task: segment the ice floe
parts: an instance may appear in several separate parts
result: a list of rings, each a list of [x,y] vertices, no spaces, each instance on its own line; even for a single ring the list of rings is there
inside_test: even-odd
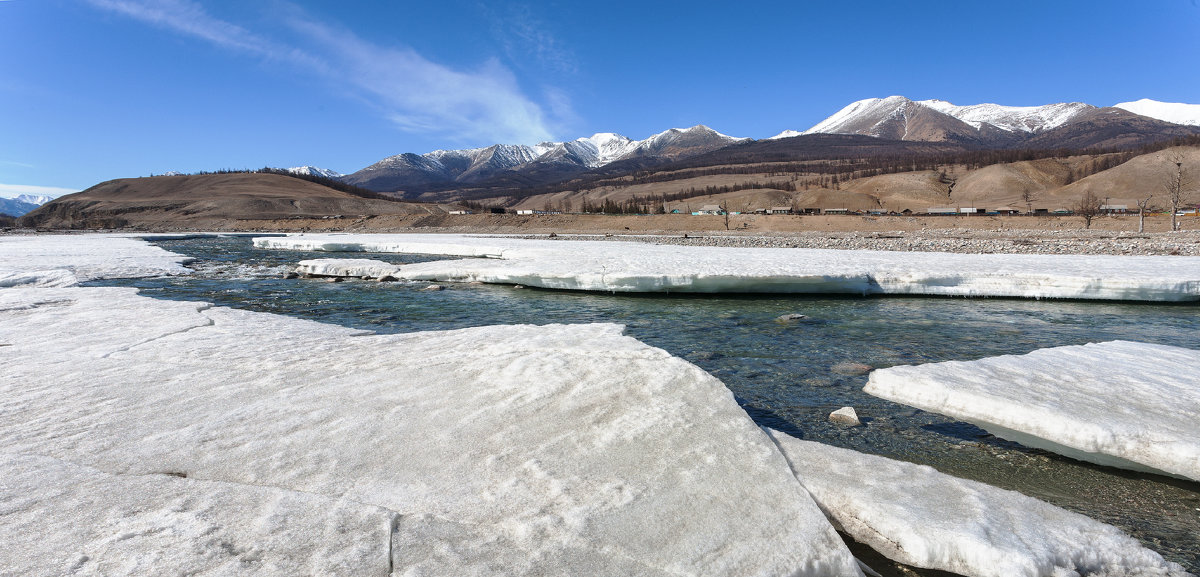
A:
[[[385,252],[477,257],[402,265],[397,274],[403,279],[436,281],[477,281],[558,289],[621,292],[671,292],[828,293],[1174,301],[1200,301],[1200,257],[1110,256],[924,253],[806,249],[692,247],[604,241],[578,241],[412,234],[348,235],[328,234],[254,239],[256,247],[294,250]],[[336,270],[336,263],[321,262],[326,270]]]
[[[975,424],[1002,438],[1104,465],[1156,472],[1200,480],[1200,379],[1195,371],[1198,351],[1170,346],[1122,341],[1040,349],[1025,355],[1007,355],[966,362],[958,361],[895,367],[873,371],[864,390],[873,395]]]
[[[0,288],[0,413],[0,498],[7,521],[0,523],[0,537],[21,547],[0,547],[0,566],[25,574],[57,575],[76,568],[114,574],[179,571],[366,574],[392,566],[396,574],[781,575],[860,575],[859,567],[766,434],[753,424],[721,382],[687,362],[627,337],[617,325],[500,326],[402,335],[381,335],[262,313],[140,297],[130,288]],[[29,533],[36,518],[46,519],[37,536]]]
[[[859,542],[865,543],[892,560],[919,567],[948,571],[972,577],[1060,577],[1088,575],[1121,576],[1187,576],[1182,567],[1145,548],[1119,529],[1022,494],[946,475],[927,467],[797,439],[776,431],[767,430],[789,461],[794,472],[832,521]]]

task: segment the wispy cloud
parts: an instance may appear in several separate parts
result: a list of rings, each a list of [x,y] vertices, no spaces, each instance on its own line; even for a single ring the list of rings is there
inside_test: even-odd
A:
[[[488,15],[493,24],[492,32],[511,60],[518,62],[533,60],[543,67],[555,72],[573,74],[578,71],[577,61],[573,53],[565,47],[528,5],[515,3],[502,3],[497,8],[486,4],[481,7]]]
[[[306,71],[321,76],[340,88],[351,87],[356,95],[378,109],[381,115],[408,132],[432,134],[460,141],[529,143],[551,138],[554,119],[549,118],[542,105],[523,92],[514,74],[495,59],[487,60],[474,69],[456,69],[430,60],[408,47],[384,47],[365,41],[349,30],[335,27],[308,17],[300,8],[284,4],[285,23],[304,38],[303,45],[276,40],[265,34],[212,16],[198,3],[191,0],[88,0],[92,5],[159,27],[200,39],[223,48],[293,64]],[[561,93],[552,105],[555,111],[565,107]]]
[[[14,198],[21,195],[43,196],[58,197],[66,194],[70,194],[79,191],[77,189],[73,189],[57,187],[6,184],[0,183],[0,198]]]

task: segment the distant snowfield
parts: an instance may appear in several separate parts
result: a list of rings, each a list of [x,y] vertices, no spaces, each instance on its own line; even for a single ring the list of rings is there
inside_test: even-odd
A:
[[[965,254],[803,249],[689,247],[602,241],[535,240],[453,235],[354,235],[320,234],[254,239],[256,247],[316,251],[351,251],[481,257],[420,263],[395,267],[381,262],[375,270],[401,279],[515,284],[554,289],[618,292],[767,293],[814,293],[1094,299],[1145,301],[1200,301],[1200,257]],[[333,276],[361,276],[363,262],[356,262],[357,269],[340,272],[337,260],[320,259],[303,265]]]
[[[35,279],[0,293],[0,573],[25,575],[173,573],[284,575],[852,575],[863,574],[825,516],[846,527],[851,516],[879,532],[859,537],[889,554],[886,542],[902,543],[916,559],[950,559],[952,570],[974,576],[998,575],[993,564],[1017,575],[1183,576],[1184,572],[1113,529],[1030,499],[1008,498],[922,468],[914,480],[907,465],[770,435],[756,426],[721,382],[690,363],[624,335],[618,324],[491,326],[449,331],[386,335],[201,303],[148,299],[127,288],[54,287],[35,281],[59,270],[63,284],[73,279],[178,273],[185,258],[127,238],[95,236],[0,238],[0,267],[14,278]],[[465,255],[512,256],[508,242],[440,245]],[[981,500],[955,506],[957,516],[943,512],[951,493],[969,499],[977,492]],[[964,534],[949,550],[940,528],[954,523]]]
[[[1008,355],[967,362],[956,361],[912,366],[898,366],[872,372],[864,391],[880,397],[975,424],[1000,437],[1098,464],[1174,475],[1200,481],[1200,379],[1194,367],[1200,351],[1154,344],[1117,341],[1103,343],[1042,349],[1023,355]]]

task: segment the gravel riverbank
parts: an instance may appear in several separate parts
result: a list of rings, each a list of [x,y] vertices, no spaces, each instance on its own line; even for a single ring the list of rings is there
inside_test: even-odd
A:
[[[1200,231],[1184,231],[1172,233],[1128,233],[1108,231],[1068,230],[992,230],[942,229],[932,230],[881,232],[801,232],[765,235],[725,234],[633,235],[558,235],[553,238],[569,240],[602,240],[691,246],[797,248],[967,253],[1118,255],[1169,255],[1200,256]],[[546,238],[546,235],[531,235],[527,238]]]

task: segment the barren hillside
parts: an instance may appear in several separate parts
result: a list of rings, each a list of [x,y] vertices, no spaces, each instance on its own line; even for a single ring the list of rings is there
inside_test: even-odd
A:
[[[188,224],[197,228],[225,226],[234,221],[250,219],[278,219],[343,215],[396,214],[433,214],[446,212],[437,206],[363,198],[300,179],[275,174],[234,173],[185,176],[162,176],[111,180],[78,193],[62,197],[27,215],[22,222],[27,225],[49,228],[154,227],[166,224]]]

